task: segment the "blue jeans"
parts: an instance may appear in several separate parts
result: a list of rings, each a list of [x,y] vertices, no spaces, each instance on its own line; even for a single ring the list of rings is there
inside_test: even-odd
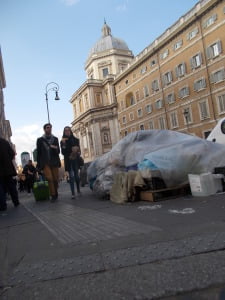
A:
[[[80,193],[80,184],[79,171],[79,167],[78,160],[71,160],[70,162],[69,179],[70,186],[72,195],[75,195],[75,187],[74,182],[76,182],[77,192]]]

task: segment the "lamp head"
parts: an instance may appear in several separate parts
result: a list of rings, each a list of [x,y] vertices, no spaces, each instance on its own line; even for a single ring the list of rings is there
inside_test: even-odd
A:
[[[55,95],[55,100],[60,100],[59,96],[58,95],[58,91],[55,91],[56,97]]]

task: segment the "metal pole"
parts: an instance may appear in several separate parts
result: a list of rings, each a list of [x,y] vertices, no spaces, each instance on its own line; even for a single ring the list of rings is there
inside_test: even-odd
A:
[[[48,97],[46,92],[45,97],[46,95],[46,101],[47,111],[48,119],[48,123],[50,123],[49,111],[48,104]]]
[[[57,98],[58,99],[54,98],[56,99],[54,100],[59,100],[58,94],[57,93],[59,89],[59,85],[58,84],[54,82],[51,82],[47,84],[45,89],[46,91],[45,95],[46,97],[47,114],[48,116],[48,123],[50,123],[49,111],[48,102],[48,92],[51,91],[51,90],[56,92]],[[50,85],[53,86],[48,89],[48,86]]]

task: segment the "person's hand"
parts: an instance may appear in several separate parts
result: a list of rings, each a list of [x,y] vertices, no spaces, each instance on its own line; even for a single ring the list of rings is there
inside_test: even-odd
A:
[[[62,143],[64,143],[69,139],[67,138],[62,138],[61,142],[62,140]]]
[[[55,145],[51,145],[49,146],[53,149],[57,149],[59,148]]]

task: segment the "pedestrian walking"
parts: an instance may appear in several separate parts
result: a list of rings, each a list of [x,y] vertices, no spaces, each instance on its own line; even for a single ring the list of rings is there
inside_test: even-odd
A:
[[[28,194],[29,195],[30,195],[33,188],[33,186],[36,176],[36,169],[33,164],[32,161],[33,160],[29,160],[27,164],[24,166],[22,174],[23,173],[25,175],[26,179],[26,186]]]
[[[76,181],[77,192],[78,194],[82,193],[80,191],[80,179],[79,175],[80,161],[80,155],[81,155],[79,139],[74,136],[72,131],[70,127],[66,126],[63,131],[63,134],[62,139],[60,143],[61,149],[61,151],[64,156],[64,163],[65,171],[68,172],[69,176],[69,182],[73,200],[75,197],[75,184],[74,184]]]
[[[18,175],[18,177],[19,191],[21,192],[25,191],[26,187],[26,179],[25,175],[21,173],[21,174]]]
[[[17,181],[13,178],[18,175],[17,174],[15,167],[13,163],[13,159],[15,158],[15,153],[10,144],[6,139],[0,138],[0,211],[4,211],[7,210],[6,196],[8,191],[10,195],[14,205],[16,208],[20,203],[19,204],[18,192],[16,182]]]
[[[43,136],[37,139],[37,167],[38,171],[43,171],[45,179],[48,181],[51,200],[53,202],[58,199],[58,181],[59,169],[61,165],[59,155],[60,151],[58,138],[52,134],[52,126],[49,122],[43,126],[44,132]]]

